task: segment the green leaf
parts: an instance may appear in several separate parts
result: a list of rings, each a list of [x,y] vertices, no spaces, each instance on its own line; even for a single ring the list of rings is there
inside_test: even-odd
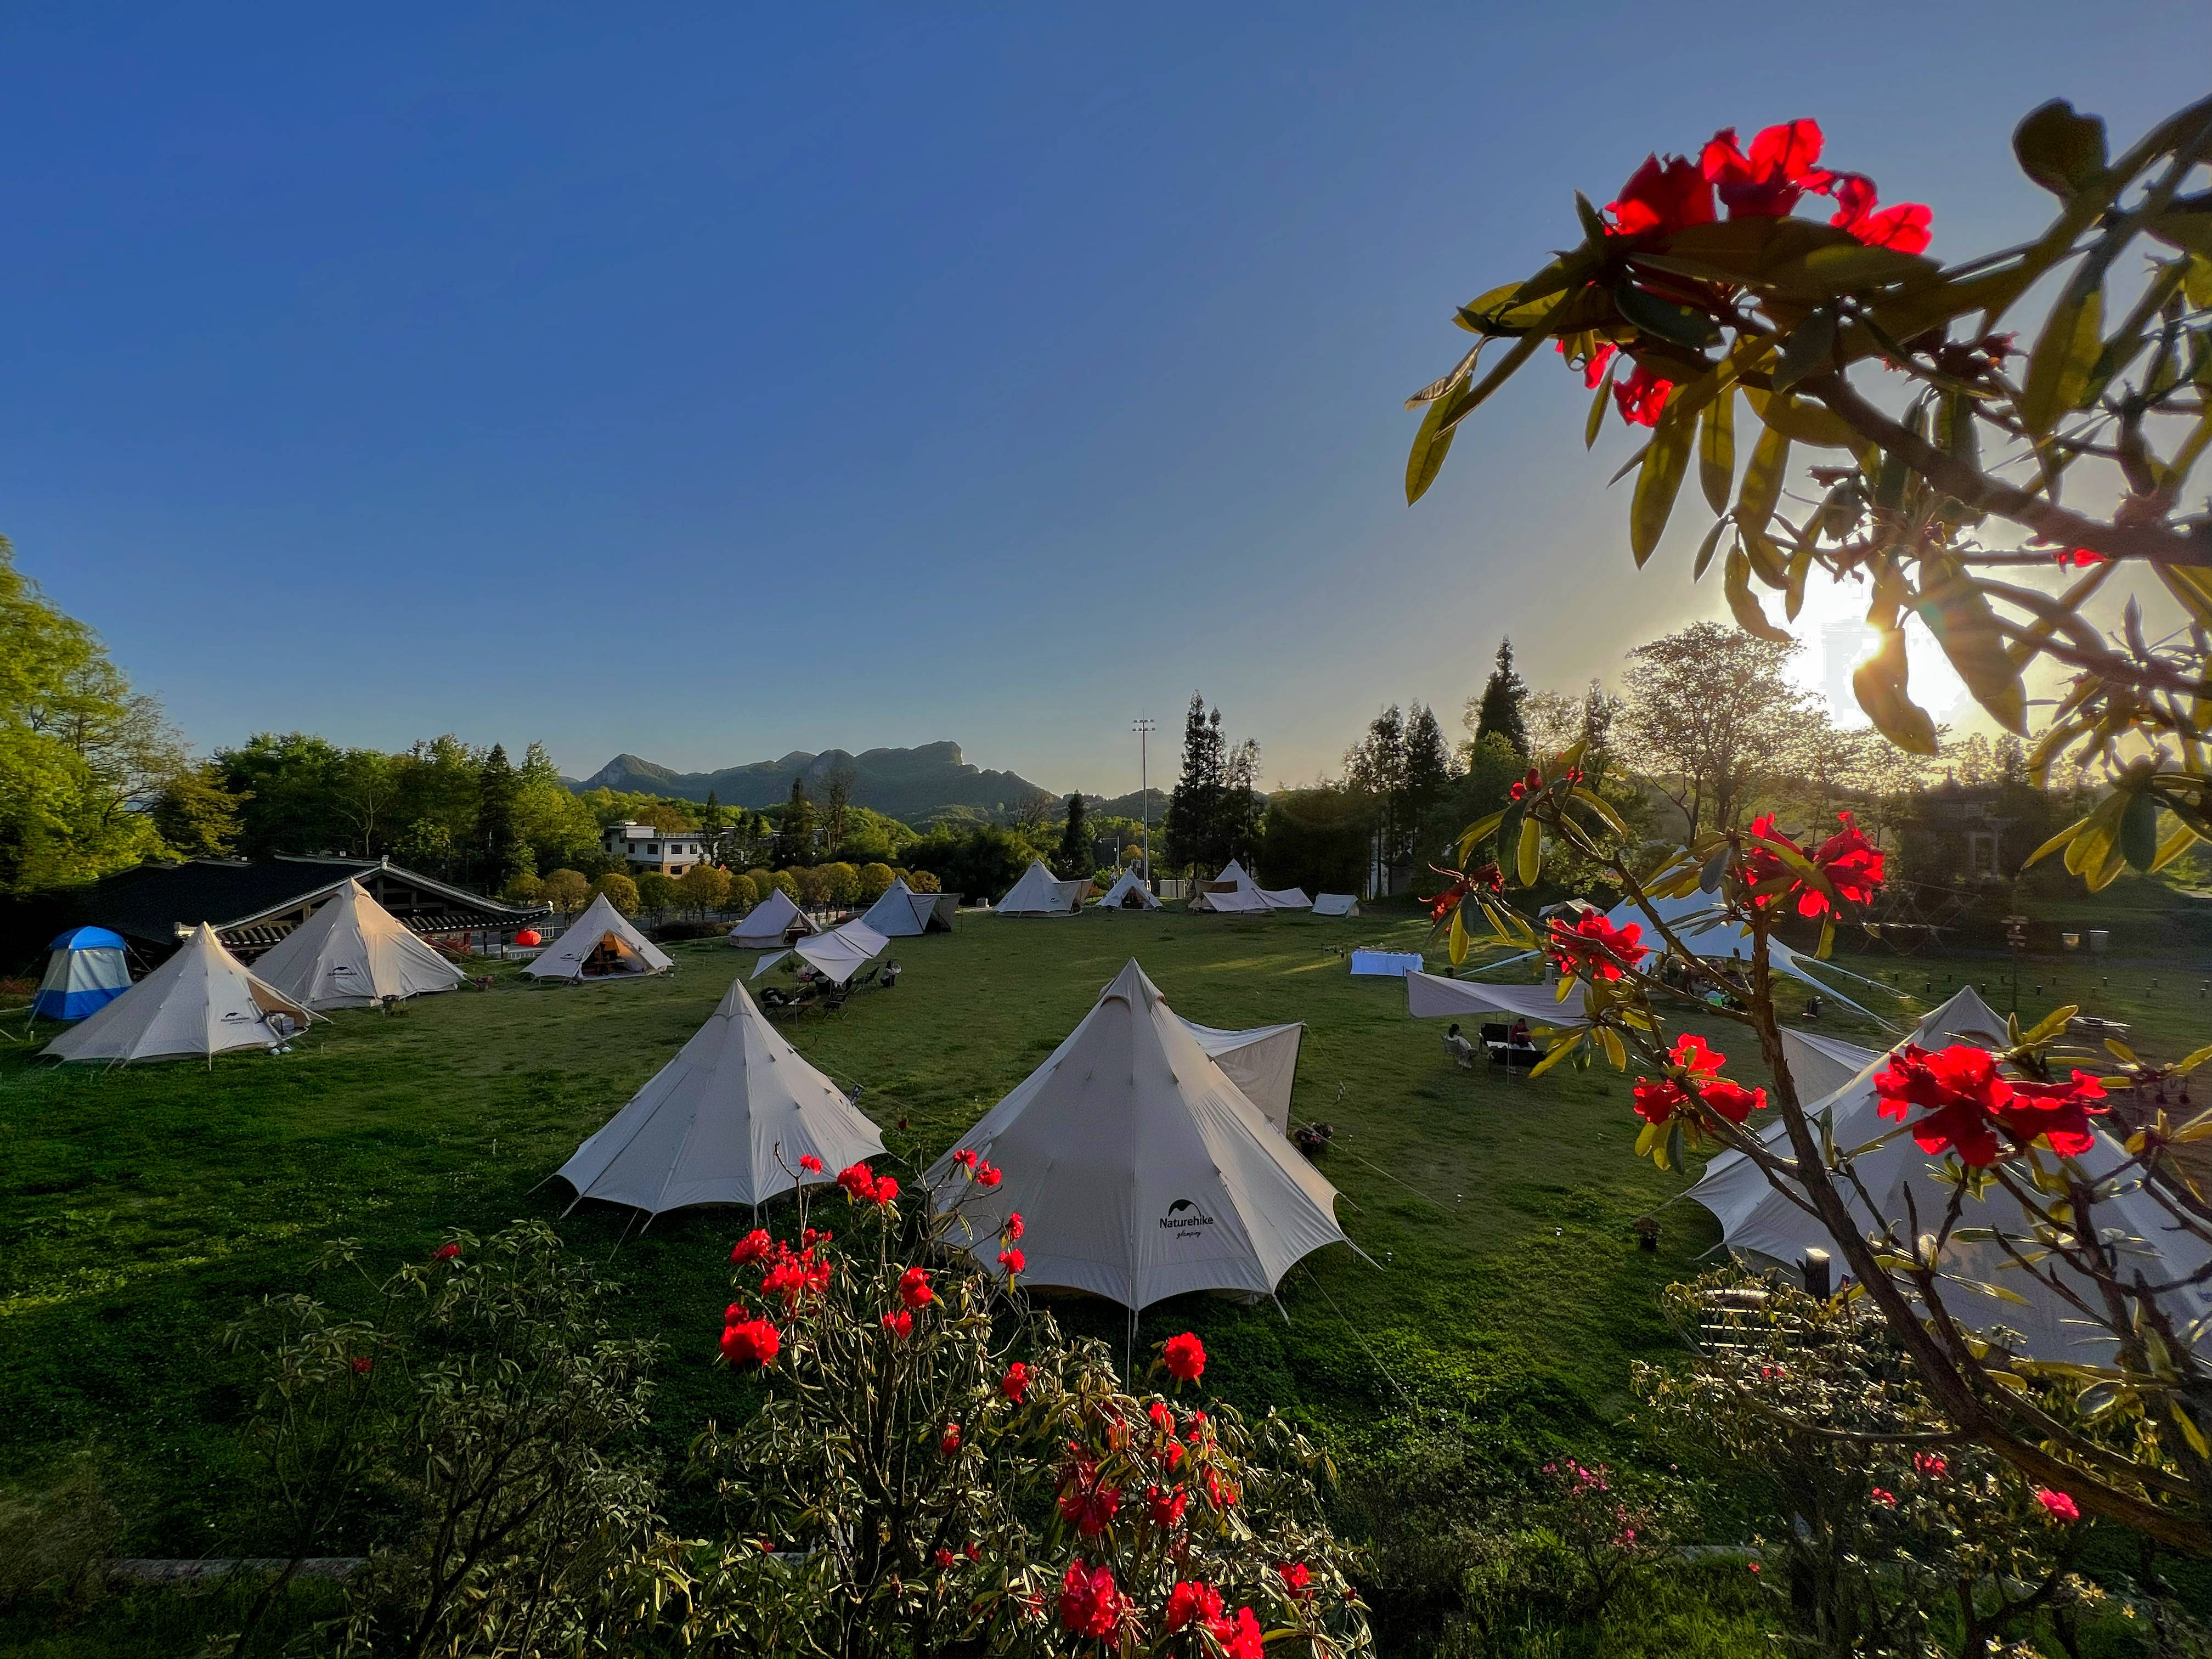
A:
[[[2148,871],[2157,856],[2159,841],[2157,828],[2158,809],[2156,799],[2147,792],[2135,793],[2121,816],[2118,843],[2128,865],[2138,871]]]
[[[1560,1061],[1569,1057],[1580,1047],[1588,1033],[1588,1027],[1574,1029],[1553,1042],[1544,1057],[1528,1073],[1532,1079],[1541,1075]],[[1571,985],[1574,981],[1568,980],[1562,982]]]
[[[2012,144],[2022,170],[2031,180],[2065,200],[2101,179],[2108,165],[2108,149],[2104,122],[2097,117],[2079,115],[2069,101],[2056,98],[2031,111],[2016,126]]]
[[[1730,526],[1732,520],[1726,517],[1716,520],[1702,542],[1693,566],[1692,581],[1699,580],[1707,569],[1724,532]]]
[[[1935,756],[1940,745],[1933,720],[1910,699],[1907,690],[1907,665],[1903,630],[1899,628],[1883,629],[1878,649],[1855,669],[1852,677],[1854,693],[1863,712],[1890,742],[1910,753]]]
[[[1808,403],[1786,393],[1775,394],[1747,385],[1745,392],[1755,412],[1769,428],[1781,432],[1796,441],[1824,447],[1856,448],[1859,440],[1850,427],[1832,411],[1816,404]]]
[[[2078,406],[2102,347],[2103,289],[2100,283],[2076,295],[2069,291],[2052,309],[2030,354],[2019,410],[2022,423],[2036,436],[2049,433],[2063,414]]]
[[[1834,311],[1824,307],[1813,313],[1784,339],[1771,377],[1776,392],[1783,392],[1810,373],[1827,364],[1838,334]]]
[[[1437,477],[1452,443],[1453,432],[1441,429],[1450,400],[1438,397],[1428,404],[1408,457],[1405,483],[1407,499],[1409,506],[1418,501]]]
[[[1631,512],[1631,544],[1636,563],[1640,568],[1657,547],[1686,471],[1693,434],[1693,422],[1680,386],[1668,396],[1668,404],[1656,428],[1644,463],[1639,472]]]
[[[1520,830],[1516,854],[1516,874],[1520,885],[1525,888],[1534,886],[1541,870],[1541,824],[1534,817],[1524,817]]]
[[[1540,332],[1532,331],[1517,339],[1506,355],[1480,382],[1442,406],[1446,409],[1440,430],[1448,430],[1486,399],[1531,356],[1545,337]]]
[[[1586,238],[1592,246],[1602,246],[1607,236],[1607,228],[1602,216],[1584,194],[1578,191],[1574,193],[1577,218]]]
[[[1647,334],[1693,350],[1701,350],[1720,343],[1719,329],[1708,314],[1660,299],[1626,279],[1614,286],[1612,295],[1620,315]]]
[[[1879,288],[1917,285],[1935,282],[1941,270],[1933,261],[1893,249],[1853,243],[1849,246],[1837,246],[1814,250],[1800,259],[1771,272],[1771,280],[1778,292],[1798,299],[1820,299]]]
[[[2024,736],[2027,731],[2025,690],[2018,665],[2013,661],[1988,599],[1963,571],[1954,566],[1923,592],[1915,606],[1978,702],[2007,730]]]
[[[1744,532],[1762,536],[1779,501],[1788,465],[1792,439],[1778,429],[1771,426],[1763,428],[1744,475],[1735,507],[1735,521]]]
[[[1750,586],[1751,566],[1748,556],[1740,550],[1731,552],[1725,563],[1725,594],[1738,625],[1756,636],[1776,643],[1790,643],[1791,636],[1769,622]]]
[[[1596,386],[1586,419],[1584,437],[1586,449],[1593,447],[1601,430],[1603,420],[1611,397],[1614,367],[1619,361],[1617,356],[1608,362],[1606,371]]]
[[[1589,789],[1577,786],[1571,788],[1570,794],[1572,799],[1595,814],[1615,835],[1626,838],[1629,833],[1626,825],[1611,806]]]
[[[1733,428],[1733,407],[1736,398],[1734,386],[1723,386],[1702,410],[1698,449],[1701,485],[1709,504],[1717,514],[1727,511],[1733,487],[1735,463]],[[1705,557],[1710,558],[1710,543]]]

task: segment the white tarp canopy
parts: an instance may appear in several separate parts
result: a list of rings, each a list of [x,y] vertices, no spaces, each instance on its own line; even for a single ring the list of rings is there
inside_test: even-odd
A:
[[[602,893],[575,921],[522,970],[528,976],[574,981],[586,978],[634,976],[665,971],[674,965],[670,958],[629,923]]]
[[[2037,1358],[2095,1364],[2103,1361],[2102,1342],[2072,1307],[2006,1262],[2002,1248],[1994,1243],[1954,1243],[1946,1249],[1946,1270],[1966,1279],[1996,1285],[2027,1298],[2027,1305],[1986,1296],[1959,1283],[1946,1285],[1945,1305],[1970,1329],[2002,1326],[2022,1334],[2026,1352]],[[1820,1224],[1771,1185],[1754,1164],[1740,1154],[1726,1151],[1713,1159],[1689,1195],[1716,1214],[1730,1249],[1791,1265],[1809,1248],[1834,1249]],[[1904,1223],[1909,1190],[1924,1229],[1945,1211],[1950,1188],[1936,1173],[1938,1164],[1905,1133],[1855,1158],[1856,1173],[1887,1218]],[[2184,1279],[2203,1267],[2209,1253],[2195,1237],[2177,1228],[2156,1201],[2133,1185],[2096,1207],[2100,1225],[2125,1229],[2145,1255],[2160,1264],[2146,1270],[2160,1281]],[[1881,1116],[1874,1078],[1889,1056],[1877,1052],[1843,1087],[1807,1106],[1810,1115],[1828,1118],[1837,1146],[1848,1151],[1899,1128],[1899,1121]],[[2002,1040],[2005,1023],[1968,987],[1924,1018],[1909,1039],[1929,1048],[1966,1040],[1984,1046]],[[2025,1228],[2021,1212],[1999,1188],[1984,1200],[1967,1200],[1961,1225],[2001,1227],[2017,1236]],[[2125,1162],[2124,1149],[2102,1132],[2077,1161],[2094,1180]],[[2180,1291],[2191,1324],[2212,1310],[2212,1298],[2194,1288]],[[1854,1193],[1845,1187],[1844,1198],[1862,1227],[1875,1224]],[[1769,1145],[1784,1144],[1778,1120],[1759,1132]]]
[[[557,1174],[584,1197],[631,1206],[652,1215],[694,1204],[760,1204],[807,1181],[834,1180],[836,1170],[884,1151],[878,1129],[830,1079],[805,1060],[766,1020],[741,982],[734,982],[704,1025],[602,1128],[583,1143]],[[824,1175],[802,1176],[799,1160],[808,1154],[821,1159]]]
[[[1321,893],[1315,896],[1312,908],[1315,915],[1334,917],[1358,917],[1360,914],[1356,896],[1349,894]]]
[[[902,878],[896,881],[859,920],[885,938],[917,936],[929,930],[933,925],[942,930],[949,930],[950,921],[940,914],[943,895],[915,893]]]
[[[459,969],[426,944],[377,902],[356,880],[347,880],[307,918],[260,957],[254,967],[258,976],[312,1010],[356,1007],[456,988],[465,977]]]
[[[1785,1027],[1781,1033],[1783,1046],[1799,1100],[1812,1102],[1832,1094],[1873,1060],[1881,1058],[1884,1051],[1822,1035]]]
[[[123,994],[47,1044],[42,1054],[61,1060],[119,1063],[187,1056],[207,1057],[242,1048],[278,1047],[293,1033],[270,1025],[270,1015],[285,1015],[296,1030],[314,1018],[301,1004],[256,977],[223,946],[211,927],[203,921],[166,962]]]
[[[1185,1019],[1183,1024],[1204,1050],[1279,1133],[1286,1133],[1295,1073],[1304,1028],[1301,1022],[1238,1030],[1212,1028]]]
[[[1579,985],[1563,1000],[1557,998],[1555,987],[1491,983],[1447,978],[1422,972],[1409,972],[1405,975],[1408,1014],[1414,1018],[1478,1018],[1489,1016],[1524,1019],[1534,1024],[1565,1028],[1587,1022],[1587,994]]]
[[[1080,908],[1083,892],[1089,884],[1085,879],[1059,880],[1041,860],[1033,860],[1017,884],[995,906],[998,914],[1005,915],[1057,915],[1075,914]]]
[[[1751,932],[1723,913],[1717,895],[1696,891],[1678,898],[1650,900],[1651,908],[1673,928],[1686,947],[1698,957],[1750,962],[1753,951]],[[1771,969],[1790,976],[1873,1019],[1881,1018],[1817,977],[1806,965],[1808,959],[1780,939],[1769,935],[1768,957]],[[1607,924],[1618,929],[1633,922],[1642,929],[1638,943],[1662,952],[1665,944],[1640,905],[1626,900],[1607,915]],[[1825,963],[1833,973],[1863,981],[1865,977]]]
[[[1349,955],[1349,974],[1353,976],[1401,976],[1422,971],[1425,958],[1419,951],[1391,951],[1376,948],[1355,948]]]
[[[887,946],[890,941],[864,921],[855,920],[826,933],[801,939],[793,948],[798,955],[834,984],[842,984]],[[760,979],[791,952],[778,950],[763,957],[750,978]]]
[[[929,1182],[971,1222],[978,1257],[995,1255],[993,1238],[1010,1211],[1023,1213],[1028,1281],[1092,1291],[1137,1310],[1175,1294],[1213,1288],[1270,1294],[1291,1267],[1315,1249],[1347,1240],[1334,1218],[1335,1191],[1210,1058],[1133,959],[1104,990],[1091,1011],[1046,1061],[977,1122],[952,1151],[972,1151],[1003,1171],[1003,1183],[986,1191],[957,1178],[951,1152],[931,1169]]]
[[[802,934],[817,933],[817,927],[779,887],[757,904],[730,931],[729,939],[733,946],[743,949],[781,949],[787,945],[794,930]]]
[[[1125,871],[1103,896],[1091,907],[1097,909],[1154,910],[1162,908],[1160,900],[1150,891],[1134,867]]]

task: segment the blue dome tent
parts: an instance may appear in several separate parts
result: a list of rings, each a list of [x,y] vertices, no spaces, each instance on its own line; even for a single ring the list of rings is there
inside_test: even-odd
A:
[[[52,941],[50,961],[33,1006],[33,1017],[75,1022],[90,1016],[129,989],[131,983],[125,957],[125,942],[120,935],[98,927],[82,927],[67,931]]]

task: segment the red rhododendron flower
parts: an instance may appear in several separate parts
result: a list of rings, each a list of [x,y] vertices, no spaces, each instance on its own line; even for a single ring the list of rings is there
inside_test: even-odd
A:
[[[1993,1057],[1984,1049],[1957,1044],[1935,1054],[1908,1042],[1895,1053],[1886,1067],[1875,1077],[1881,1115],[1903,1121],[1910,1106],[1922,1106],[1929,1114],[1911,1125],[1913,1138],[1923,1151],[1936,1156],[1954,1146],[1964,1163],[1979,1167],[1994,1162],[2002,1150],[1990,1119],[2011,1101],[2012,1086],[1996,1073]]]
[[[857,1163],[841,1170],[836,1178],[836,1184],[842,1188],[854,1201],[875,1197],[876,1182],[873,1173],[866,1163]]]
[[[975,1172],[975,1182],[978,1186],[988,1189],[995,1188],[1001,1182],[1003,1176],[1001,1169],[988,1164],[979,1164]]]
[[[1613,343],[1599,343],[1593,347],[1583,364],[1585,388],[1594,390],[1603,378],[1607,368],[1619,349]],[[1556,342],[1555,348],[1559,354],[1572,362],[1568,340],[1563,337]]]
[[[1897,1501],[1893,1494],[1886,1489],[1877,1486],[1870,1489],[1869,1495],[1870,1501],[1876,1505],[1887,1508],[1894,1508]]]
[[[949,1548],[939,1547],[935,1550],[933,1559],[936,1566],[940,1570],[951,1569],[955,1564],[956,1557]]]
[[[1509,799],[1519,800],[1540,789],[1543,781],[1539,769],[1532,765],[1522,779],[1515,782],[1509,789]]]
[[[1081,1536],[1092,1537],[1103,1531],[1121,1505],[1119,1489],[1102,1480],[1097,1466],[1088,1457],[1078,1455],[1071,1458],[1063,1470],[1056,1501],[1062,1518],[1076,1527]]]
[[[356,1374],[368,1374],[373,1367],[373,1359],[368,1357],[357,1357],[350,1360],[351,1370]]]
[[[1832,193],[1838,208],[1829,222],[1846,230],[1866,245],[1887,247],[1906,254],[1923,253],[1930,240],[1931,209],[1923,204],[1902,204],[1876,211],[1877,192],[1872,180],[1859,173],[1836,174]]]
[[[1700,1085],[1699,1093],[1702,1103],[1732,1123],[1741,1126],[1753,1111],[1765,1109],[1767,1103],[1765,1089],[1748,1090],[1729,1079],[1716,1079]]]
[[[1946,1460],[1939,1455],[1923,1452],[1914,1454],[1913,1463],[1916,1471],[1930,1479],[1941,1479],[1947,1474],[1948,1467]]]
[[[1223,1644],[1228,1659],[1264,1659],[1263,1634],[1250,1608],[1247,1607],[1239,1609],[1233,1623],[1224,1620],[1213,1632]]]
[[[1856,827],[1850,812],[1838,813],[1842,828],[1809,854],[1776,827],[1773,814],[1754,817],[1749,835],[1799,854],[1814,866],[1844,901],[1862,905],[1871,903],[1884,878],[1885,857]],[[1763,895],[1755,893],[1752,902],[1761,907],[1774,901],[1794,902],[1798,914],[1809,918],[1826,915],[1832,908],[1827,894],[1796,876],[1779,851],[1753,843],[1746,847],[1742,858],[1746,874],[1755,889],[1768,889]]]
[[[896,1179],[886,1175],[876,1178],[872,1196],[878,1206],[888,1206],[896,1200],[900,1189],[899,1184]]]
[[[1653,1080],[1639,1077],[1632,1091],[1633,1109],[1651,1124],[1662,1124],[1669,1121],[1677,1109],[1686,1103],[1687,1097],[1680,1085],[1668,1079]]]
[[[1146,1496],[1150,1518],[1155,1526],[1164,1530],[1172,1528],[1182,1519],[1187,1506],[1188,1493],[1180,1486],[1173,1486],[1164,1492],[1156,1486],[1147,1487]]]
[[[957,1167],[972,1168],[978,1162],[978,1154],[971,1149],[962,1149],[956,1152],[952,1159]]]
[[[1025,1270],[1025,1255],[1019,1249],[1010,1248],[1000,1252],[998,1260],[1009,1276],[1018,1274]]]
[[[1106,1565],[1087,1570],[1079,1561],[1069,1565],[1059,1602],[1063,1626],[1079,1638],[1105,1638],[1113,1636],[1124,1615],[1127,1603],[1115,1585],[1110,1571]]]
[[[1170,1374],[1179,1381],[1187,1382],[1195,1381],[1203,1372],[1206,1361],[1206,1356],[1201,1342],[1194,1334],[1186,1332],[1168,1340],[1164,1350],[1164,1361]]]
[[[761,1288],[763,1295],[781,1297],[787,1310],[795,1309],[803,1296],[826,1290],[834,1269],[828,1261],[816,1261],[811,1247],[799,1253],[790,1252],[787,1246],[781,1246],[781,1256],[763,1278]]]
[[[898,1294],[907,1308],[918,1310],[935,1301],[934,1293],[928,1283],[927,1271],[917,1265],[905,1270],[899,1281]]]
[[[1147,1416],[1156,1430],[1164,1434],[1172,1434],[1174,1431],[1173,1414],[1164,1401],[1155,1400],[1147,1408]]]
[[[2053,555],[2056,562],[2062,567],[2087,568],[2096,564],[2110,562],[2109,556],[2095,552],[2089,550],[2077,548],[2070,550],[2062,550]]]
[[[957,1422],[947,1425],[941,1437],[939,1449],[941,1455],[950,1456],[959,1449],[961,1443],[961,1427]]]
[[[772,1248],[772,1241],[765,1230],[756,1229],[738,1241],[733,1247],[730,1259],[733,1264],[746,1265],[768,1256]]]
[[[1177,1582],[1171,1589],[1165,1613],[1165,1630],[1171,1633],[1195,1622],[1210,1627],[1222,1618],[1223,1602],[1218,1590],[1206,1584]]]
[[[1028,1369],[1024,1363],[1017,1361],[1010,1364],[1000,1384],[1000,1391],[1008,1401],[1018,1405],[1022,1403],[1030,1380]]]
[[[1203,1471],[1209,1504],[1217,1510],[1232,1507],[1242,1497],[1239,1489],[1232,1483],[1223,1481],[1214,1469],[1209,1468]]]
[[[1622,187],[1620,198],[1607,204],[1615,235],[1670,234],[1691,225],[1711,222],[1716,217],[1713,187],[1708,178],[1686,157],[1672,155],[1663,162],[1652,153]]]
[[[1009,1213],[1004,1231],[1006,1237],[1011,1241],[1018,1241],[1023,1237],[1025,1231],[1025,1224],[1019,1212]]]
[[[912,1314],[902,1309],[882,1315],[882,1323],[896,1340],[903,1341],[910,1336],[913,1326]]]
[[[765,1319],[754,1318],[728,1326],[721,1334],[720,1351],[732,1364],[757,1364],[763,1366],[772,1364],[781,1346],[781,1335],[777,1328]]]
[[[1586,912],[1572,925],[1557,915],[1551,920],[1549,954],[1563,973],[1572,974],[1581,971],[1611,981],[1621,978],[1623,967],[1634,968],[1650,950],[1637,943],[1641,933],[1640,924],[1632,923],[1616,930],[1601,914]]]
[[[2106,1091],[2098,1079],[2075,1069],[2069,1083],[2016,1083],[2012,1085],[2012,1100],[2000,1115],[2004,1126],[2022,1145],[2043,1137],[2059,1157],[2077,1157],[2092,1147],[2095,1137],[2087,1117],[2107,1112],[2107,1107],[2088,1103],[2106,1098]]]
[[[1289,1593],[1295,1597],[1303,1597],[1310,1592],[1310,1574],[1306,1564],[1301,1563],[1279,1565],[1277,1571]]]
[[[1638,364],[1624,380],[1615,383],[1612,392],[1620,416],[1628,423],[1647,427],[1656,427],[1674,383]]]
[[[1802,118],[1762,130],[1754,137],[1748,156],[1739,149],[1735,128],[1722,129],[1705,147],[1701,156],[1702,171],[1728,209],[1729,217],[1779,217],[1790,214],[1805,191],[1826,192],[1836,175],[1816,166],[1825,139],[1817,122]]]
[[[432,1254],[431,1260],[435,1261],[446,1261],[453,1259],[460,1254],[460,1245],[457,1243],[448,1242],[436,1248]]]
[[[980,1548],[976,1542],[972,1540],[963,1546],[963,1555],[972,1563],[980,1559]]]
[[[2078,1521],[2080,1517],[2079,1504],[2069,1495],[2051,1489],[2039,1489],[2034,1496],[2053,1519],[2066,1522]]]

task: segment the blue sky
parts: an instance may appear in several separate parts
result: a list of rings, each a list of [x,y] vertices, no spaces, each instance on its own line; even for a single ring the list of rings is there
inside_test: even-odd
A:
[[[272,726],[393,747],[447,729],[514,747],[538,737],[572,773],[625,749],[684,768],[944,738],[1057,789],[1134,787],[1133,714],[1174,730],[1194,687],[1265,748],[1268,781],[1316,776],[1382,702],[1420,698],[1452,720],[1510,630],[1535,683],[1574,688],[1645,637],[1721,605],[1687,580],[1689,527],[1638,576],[1626,557],[1618,429],[1583,454],[1579,381],[1543,362],[1494,405],[1419,507],[1403,505],[1404,398],[1460,351],[1449,308],[1573,240],[1572,190],[1605,201],[1648,149],[1692,149],[1718,125],[1819,118],[1833,161],[1936,208],[1936,255],[1992,248],[2045,217],[2006,147],[2016,116],[2054,94],[2106,115],[2122,138],[2203,89],[2212,15],[2202,4],[1920,3],[1718,11],[1709,6],[1094,8],[15,7],[0,23],[1,217],[0,532],[204,749]]]

